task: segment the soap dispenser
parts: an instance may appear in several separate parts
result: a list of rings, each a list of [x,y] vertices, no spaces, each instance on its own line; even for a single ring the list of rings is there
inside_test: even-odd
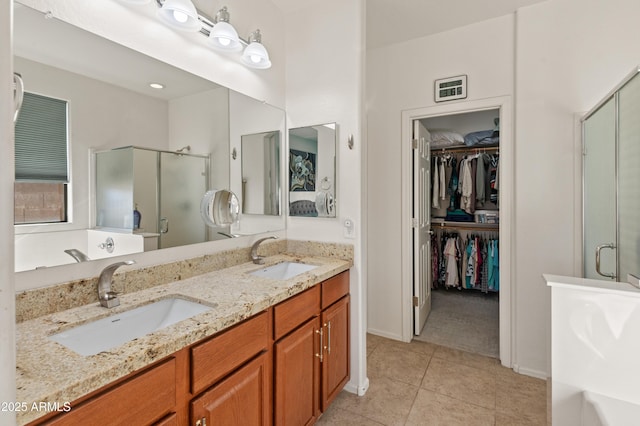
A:
[[[136,202],[135,207],[133,213],[133,227],[134,229],[138,229],[140,228],[141,220],[141,214],[139,210],[138,211],[138,206]]]

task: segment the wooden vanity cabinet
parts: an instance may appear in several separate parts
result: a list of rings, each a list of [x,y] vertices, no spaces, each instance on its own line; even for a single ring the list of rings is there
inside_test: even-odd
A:
[[[253,360],[202,394],[191,402],[191,426],[222,425],[234,425],[243,426],[248,425],[265,426],[271,424],[270,394],[271,389],[270,374],[270,358],[267,353],[263,353]]]
[[[69,413],[51,413],[34,421],[30,425],[125,424],[167,426],[256,425],[309,425],[314,423],[342,389],[349,378],[349,272],[345,271],[301,293],[218,334],[191,345],[158,362],[87,395],[74,402]]]
[[[272,416],[271,403],[271,366],[270,311],[265,311],[204,342],[194,345],[191,349],[191,392],[194,397],[190,405],[190,426],[220,425],[238,426],[253,425],[270,425]]]
[[[36,420],[38,425],[72,426],[83,424],[118,425],[122,425],[125,418],[127,424],[148,425],[160,421],[160,424],[172,424],[164,422],[176,408],[176,360],[172,357],[156,366],[150,368],[78,404],[73,403],[70,411],[44,421]]]
[[[274,409],[274,425],[312,425],[343,388],[349,378],[349,273],[346,271],[274,307]]]

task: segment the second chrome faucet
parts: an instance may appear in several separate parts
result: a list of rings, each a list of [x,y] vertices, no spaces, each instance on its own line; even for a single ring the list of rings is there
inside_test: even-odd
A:
[[[258,240],[252,245],[251,252],[251,260],[256,264],[263,264],[264,262],[264,257],[259,255],[258,254],[257,252],[260,244],[264,241],[270,239],[277,239],[277,237],[275,236],[270,236],[268,237],[262,238]]]

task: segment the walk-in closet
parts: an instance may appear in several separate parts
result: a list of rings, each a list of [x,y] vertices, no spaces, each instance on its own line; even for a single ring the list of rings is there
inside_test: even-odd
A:
[[[430,261],[428,265],[428,282],[431,294],[431,309],[425,325],[416,339],[499,358],[499,329],[500,255],[499,238],[500,206],[500,109],[490,109],[425,118],[419,121],[428,132],[430,169],[428,191],[430,206]]]

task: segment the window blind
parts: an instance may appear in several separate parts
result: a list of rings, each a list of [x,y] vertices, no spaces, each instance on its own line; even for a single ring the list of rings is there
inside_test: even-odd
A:
[[[15,128],[15,177],[17,181],[31,181],[68,182],[67,101],[56,99],[31,93],[25,93],[21,110]]]

